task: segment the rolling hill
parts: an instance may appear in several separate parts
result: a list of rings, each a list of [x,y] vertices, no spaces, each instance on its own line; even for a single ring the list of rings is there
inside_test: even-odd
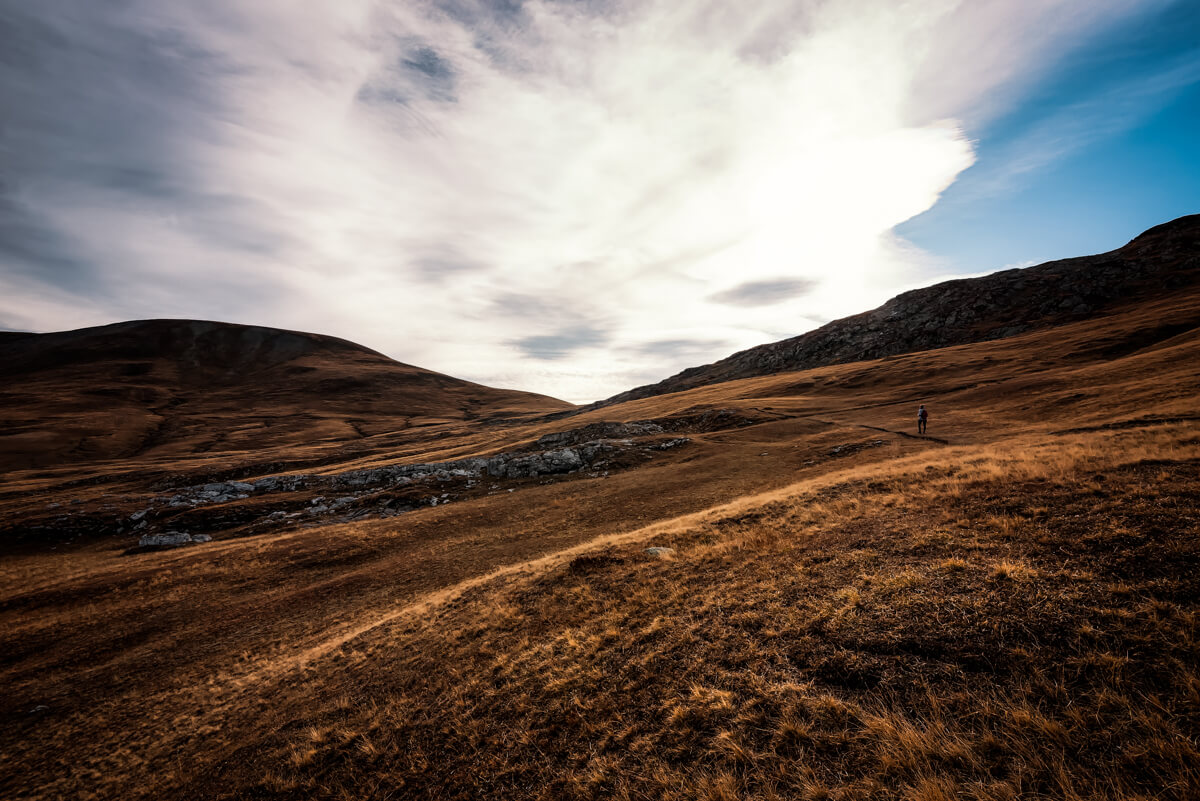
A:
[[[56,464],[7,469],[0,490],[0,790],[11,799],[811,799],[937,801],[952,799],[1194,799],[1200,792],[1200,286],[1189,279],[1197,254],[1186,217],[1119,250],[1123,264],[1155,265],[1086,312],[1062,305],[1063,280],[1031,273],[1057,300],[1036,320],[993,288],[989,308],[1009,307],[1022,332],[980,328],[966,341],[718,381],[579,410],[546,399],[422,377],[421,410],[406,427],[388,389],[348,388],[379,413],[366,428],[319,382],[396,375],[397,365],[346,342],[258,333],[217,326],[217,339],[170,334],[146,356],[140,334],[127,347],[54,344],[37,356],[28,337],[0,337],[15,384],[37,389],[18,406],[29,428],[66,425],[71,409],[34,401],[60,391],[80,414],[116,403],[90,386],[166,394],[120,395],[121,410],[162,409],[161,398],[179,398],[162,442],[109,448],[105,459],[59,451]],[[247,426],[277,405],[300,421],[277,436],[267,426],[218,437],[224,420]],[[915,297],[967,300],[986,280]],[[928,436],[915,433],[916,404],[932,410]],[[867,329],[846,325],[845,337],[864,343]],[[900,304],[908,316],[935,312]]]
[[[190,320],[146,320],[50,334],[10,334],[0,340],[0,427],[0,470],[137,456],[167,456],[215,450],[232,451],[346,440],[448,420],[490,419],[573,408],[569,404],[539,395],[487,387],[401,363],[354,343],[328,336],[259,327]]]

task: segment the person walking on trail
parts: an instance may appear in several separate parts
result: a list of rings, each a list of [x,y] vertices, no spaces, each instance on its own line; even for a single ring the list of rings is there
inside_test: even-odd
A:
[[[928,413],[924,404],[920,405],[917,413],[918,429],[918,434],[925,434],[927,425]]]

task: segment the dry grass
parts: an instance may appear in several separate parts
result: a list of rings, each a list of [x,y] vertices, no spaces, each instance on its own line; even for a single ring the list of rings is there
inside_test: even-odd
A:
[[[341,687],[355,687],[370,708],[293,706],[278,734],[255,742],[249,764],[227,764],[200,786],[217,797],[351,797],[366,785],[409,798],[837,798],[841,799],[1192,798],[1200,788],[1200,611],[1198,607],[1200,449],[1181,445],[1191,430],[1164,426],[1152,432],[1098,434],[1064,449],[1071,457],[1048,462],[1036,447],[995,451],[963,477],[953,456],[904,465],[881,491],[869,475],[829,482],[705,516],[664,540],[678,551],[673,563],[649,558],[629,545],[607,546],[607,558],[476,589],[458,607],[441,609],[421,624],[372,633],[337,665]],[[1097,528],[1141,533],[1140,545],[1117,551],[1087,534]],[[1111,494],[1099,501],[1080,481],[1102,469]],[[330,666],[312,667],[307,680],[318,681]]]
[[[693,444],[611,476],[520,483],[398,518],[269,531],[220,530],[208,547],[123,558],[117,538],[11,554],[0,561],[0,679],[10,703],[0,713],[0,798],[156,798],[1103,799],[1200,797],[1200,544],[1200,439],[1196,345],[1178,345],[1111,361],[1081,359],[1075,349],[1095,348],[1097,327],[1079,326],[1038,343],[1029,338],[709,387],[562,420],[487,427],[452,421],[414,433],[379,433],[348,448],[332,438],[303,453],[208,453],[7,476],[0,511],[8,520],[53,519],[50,499],[90,516],[129,517],[167,476],[179,484],[257,459],[330,458],[322,469],[491,451],[591,420],[656,418],[704,403],[761,415],[769,422],[733,431],[692,432]],[[913,393],[934,397],[940,443],[905,436]],[[671,559],[644,553],[649,545],[672,547]],[[1151,308],[1129,330],[1158,323]]]

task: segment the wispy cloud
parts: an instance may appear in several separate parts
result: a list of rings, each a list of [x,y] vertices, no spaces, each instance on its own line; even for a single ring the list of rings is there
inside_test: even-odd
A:
[[[810,319],[855,312],[929,273],[924,258],[888,232],[925,208],[974,160],[969,135],[955,119],[977,113],[984,99],[1034,74],[1055,46],[1136,6],[1043,0],[883,2],[581,2],[453,0],[414,2],[183,2],[132,0],[119,6],[64,0],[53,7],[9,3],[0,32],[0,105],[7,113],[0,135],[0,319],[41,330],[149,316],[209,317],[314,330],[354,339],[403,360],[473,379],[585,400],[812,325]]]
[[[1200,82],[1200,50],[1176,58],[1174,62],[1150,74],[1139,73],[1054,110],[997,150],[985,174],[973,180],[973,191],[978,195],[995,195],[1013,189],[1023,178],[1096,143],[1130,130],[1174,100],[1183,90]]]
[[[803,278],[781,278],[783,279],[751,281],[717,293],[709,297],[711,301],[721,304],[749,307],[759,307],[772,305],[795,299],[811,293],[817,285],[816,280]]]

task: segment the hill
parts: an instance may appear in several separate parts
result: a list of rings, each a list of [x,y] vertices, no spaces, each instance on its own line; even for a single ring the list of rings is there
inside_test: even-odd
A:
[[[0,797],[16,799],[772,799],[1165,799],[1192,801],[1200,787],[1200,285],[1164,292],[1152,288],[1085,318],[980,342],[714,383],[573,413],[426,418],[422,424],[314,442],[180,444],[100,461],[9,471],[0,490],[0,737]],[[915,434],[915,404],[931,408],[929,436]]]
[[[147,320],[48,334],[11,334],[0,339],[0,427],[0,470],[142,455],[155,456],[298,445],[322,440],[351,441],[377,432],[426,425],[433,421],[505,417],[570,409],[570,404],[542,396],[487,387],[401,363],[359,345],[333,337],[252,326],[188,320]]]
[[[1200,215],[1189,215],[1152,228],[1119,249],[1104,254],[1061,260],[1023,269],[1012,269],[977,278],[953,280],[899,295],[876,309],[839,320],[802,335],[741,351],[710,365],[689,368],[658,383],[629,390],[597,404],[608,405],[735,379],[869,359],[1001,338],[1087,318],[1200,284]],[[1165,339],[1174,333],[1166,328],[1158,334]]]

